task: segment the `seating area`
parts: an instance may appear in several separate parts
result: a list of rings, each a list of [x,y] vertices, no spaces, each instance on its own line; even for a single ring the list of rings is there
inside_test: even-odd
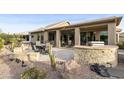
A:
[[[13,55],[9,57],[13,58],[16,59],[16,58],[24,61],[25,62],[29,61],[33,62],[38,61],[50,61],[49,57],[48,52],[49,43],[42,44],[38,42],[36,42],[36,44],[31,43],[33,42],[28,42],[26,43],[22,43],[21,47],[18,47],[14,48],[14,50],[12,54]],[[56,60],[59,62],[61,61],[63,62],[70,59],[73,59],[74,56],[73,53],[74,55],[73,51],[74,53],[73,49],[63,49],[53,48],[52,51],[55,56],[56,56]]]
[[[18,59],[23,59],[25,61],[38,61],[39,59],[40,54],[47,54],[47,50],[46,45],[45,43],[43,47],[42,45],[36,46],[38,45],[31,43],[33,42],[29,42],[27,43],[22,43],[22,46],[20,47],[14,48],[14,50],[13,54],[17,56],[18,54]]]
[[[47,45],[48,44],[40,43],[38,40],[35,44],[31,42],[25,43],[22,42],[22,46],[21,47],[22,49],[20,50],[25,51],[40,52],[38,53],[42,54],[47,54],[48,50]]]

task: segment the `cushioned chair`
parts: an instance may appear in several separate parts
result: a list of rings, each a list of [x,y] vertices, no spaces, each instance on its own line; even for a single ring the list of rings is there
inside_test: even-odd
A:
[[[35,52],[39,52],[39,51],[36,47],[36,45],[35,45],[31,42],[32,51],[33,49]]]
[[[36,41],[36,46],[40,46],[41,45],[40,41]]]

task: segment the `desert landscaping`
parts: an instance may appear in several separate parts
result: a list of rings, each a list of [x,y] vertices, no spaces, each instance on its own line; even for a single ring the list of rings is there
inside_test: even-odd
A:
[[[45,57],[40,57],[42,58],[38,61],[36,61],[32,62],[34,61],[29,62],[31,61],[26,61],[25,63],[26,67],[22,67],[21,64],[22,63],[18,63],[14,61],[10,61],[9,57],[12,53],[8,50],[7,49],[3,49],[2,51],[1,49],[0,58],[0,78],[3,79],[20,79],[21,77],[21,73],[33,67],[35,67],[40,70],[42,70],[46,73],[46,77],[44,78],[49,79],[75,79],[73,78],[78,79],[90,79],[95,78],[93,79],[100,78],[104,78],[102,77],[91,71],[90,72],[89,66],[85,65],[86,66],[81,66],[78,64],[72,59],[68,60],[70,59],[64,61],[63,60],[59,60],[59,57],[57,63],[57,67],[56,71],[53,71],[50,65],[50,63],[48,55],[43,56]],[[61,53],[63,53],[62,56],[65,56],[66,58],[64,59],[67,59],[67,57],[66,55],[64,55],[66,52],[68,53],[74,50],[70,49],[72,50],[68,52],[66,51],[69,49],[58,49],[58,54],[61,56],[60,52]],[[41,61],[42,60],[44,61]]]
[[[40,56],[38,60],[32,59],[32,61],[26,59],[29,59],[26,56],[22,57],[23,53],[20,53],[22,60],[25,60],[24,63],[25,66],[23,67],[21,62],[19,63],[16,62],[16,60],[10,60],[11,55],[13,54],[9,49],[5,48],[4,47],[1,51],[0,56],[0,78],[3,79],[20,79],[21,77],[21,75],[24,71],[29,70],[29,69],[34,67],[38,69],[39,70],[44,71],[45,75],[44,79],[102,79],[107,78],[98,75],[90,70],[90,66],[88,65],[80,65],[76,62],[74,60],[74,49],[72,48],[63,48],[59,49],[57,48],[53,48],[53,52],[56,57],[56,62],[57,60],[56,66],[56,70],[53,70],[51,66],[50,60],[48,55],[46,55],[40,54]],[[122,68],[123,67],[122,62],[121,63],[121,67],[118,66],[118,68]],[[121,57],[120,61],[122,61],[123,61],[122,56],[119,57]],[[111,78],[115,78],[113,77],[108,77]]]

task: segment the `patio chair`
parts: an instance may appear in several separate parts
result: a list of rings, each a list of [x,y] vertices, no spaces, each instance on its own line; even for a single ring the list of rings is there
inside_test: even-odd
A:
[[[45,54],[48,54],[49,46],[50,43],[46,43],[45,48],[44,46],[44,50]]]
[[[33,45],[32,48],[35,52],[40,52],[40,50],[36,48],[36,45]]]
[[[35,52],[39,52],[39,48],[38,50],[35,45],[31,42],[32,51],[33,49]]]
[[[36,41],[36,46],[40,46],[41,45],[40,41]]]

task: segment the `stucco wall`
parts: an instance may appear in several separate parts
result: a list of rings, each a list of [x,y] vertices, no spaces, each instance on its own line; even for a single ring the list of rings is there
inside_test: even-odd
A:
[[[34,33],[30,35],[33,35],[33,38],[31,38],[31,42],[36,43],[37,39],[37,35],[39,34],[39,40],[41,40],[41,35],[45,35],[42,33]]]

